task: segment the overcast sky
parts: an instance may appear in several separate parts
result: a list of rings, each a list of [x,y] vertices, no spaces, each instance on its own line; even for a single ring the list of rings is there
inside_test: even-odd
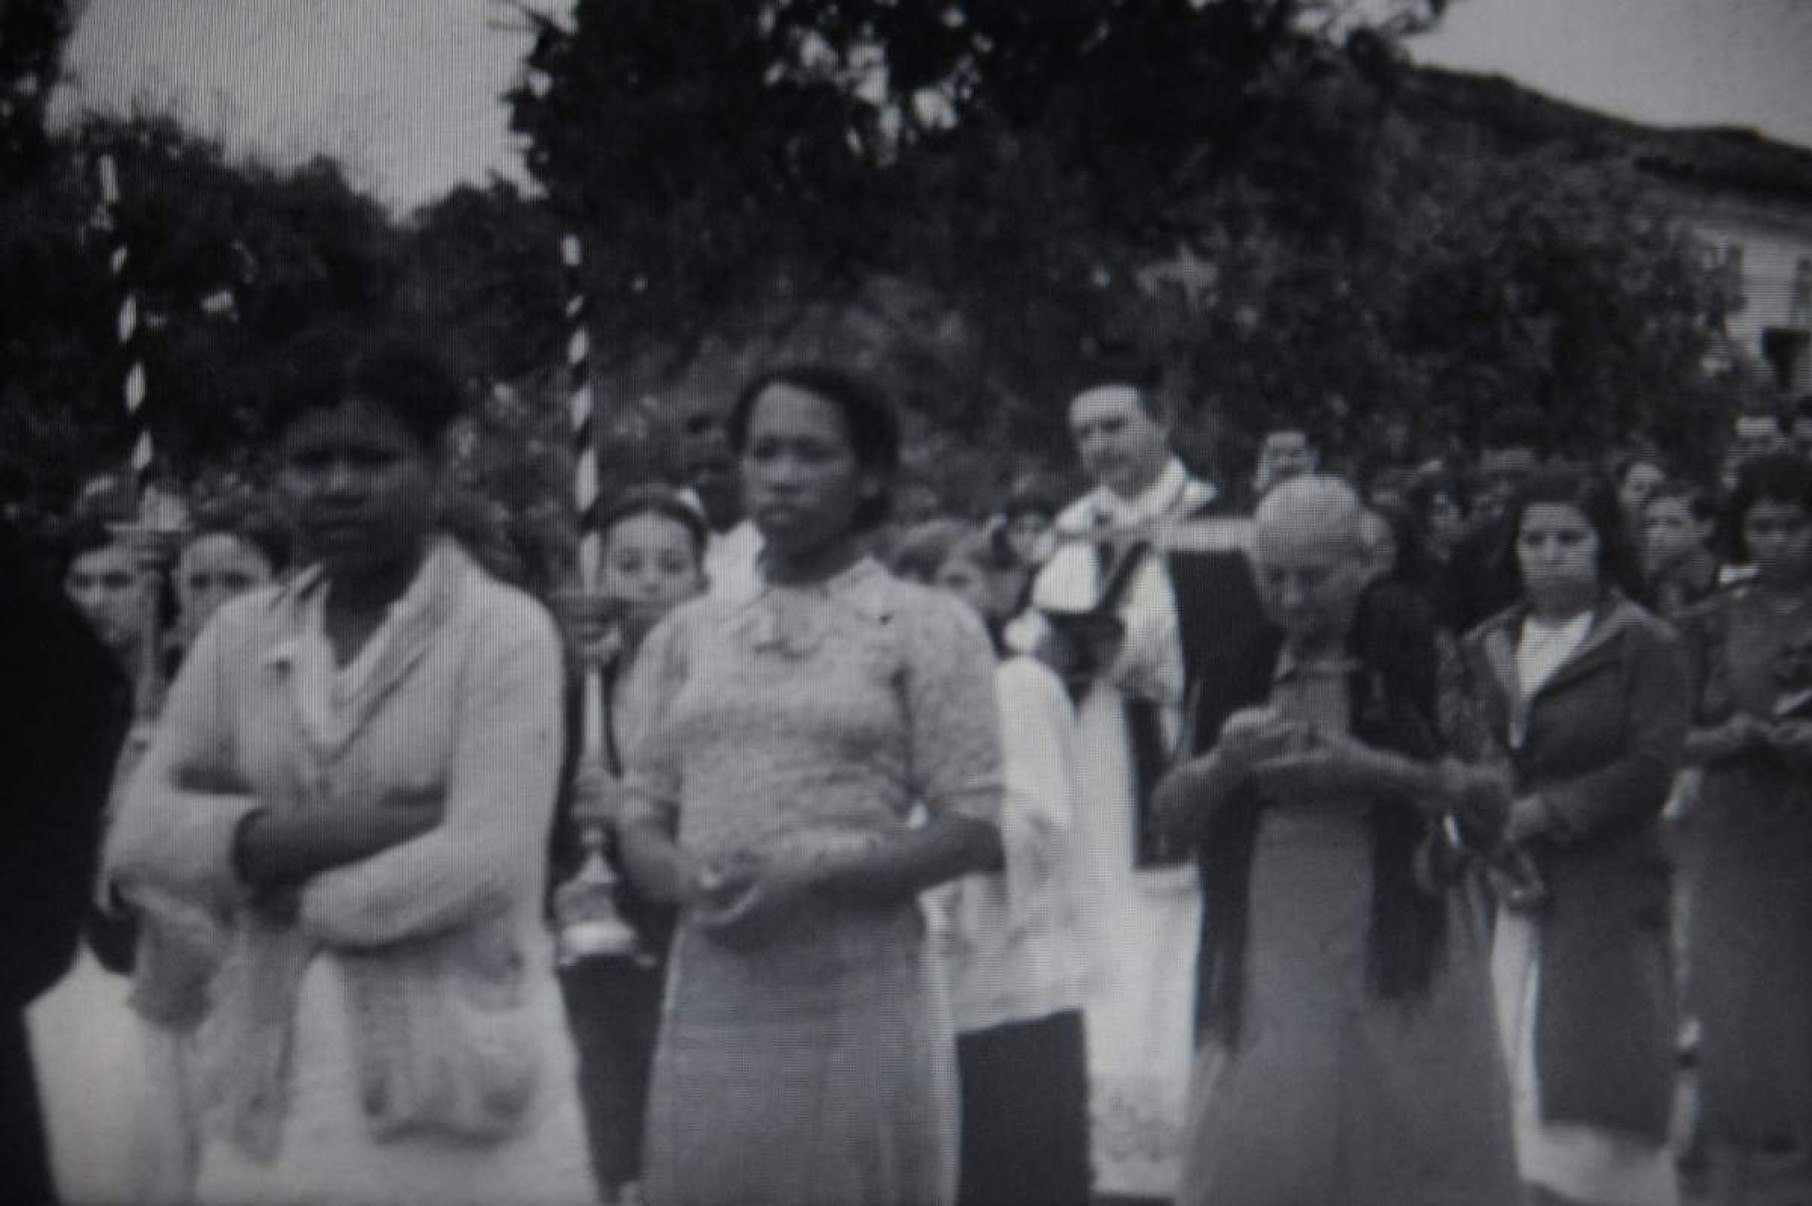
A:
[[[70,82],[55,111],[63,119],[85,107],[117,112],[143,107],[174,114],[191,128],[224,141],[231,153],[288,165],[324,153],[341,158],[352,181],[400,209],[422,204],[464,180],[483,182],[491,172],[522,178],[499,95],[512,83],[527,41],[500,0],[88,0],[65,58]],[[1660,125],[1741,125],[1812,148],[1812,0],[1456,0],[1444,25],[1411,46],[1416,58],[1471,70],[1500,72],[1564,99]]]

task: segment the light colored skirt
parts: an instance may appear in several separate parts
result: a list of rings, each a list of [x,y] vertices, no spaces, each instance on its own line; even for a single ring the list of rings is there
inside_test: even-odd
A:
[[[1540,1116],[1535,1051],[1536,1005],[1539,985],[1541,933],[1538,923],[1522,913],[1498,910],[1492,956],[1492,975],[1512,1087],[1519,1170],[1523,1180],[1578,1202],[1604,1206],[1676,1206],[1679,1200],[1675,1167],[1670,1147],[1633,1135],[1583,1124],[1545,1121]]]
[[[54,1177],[60,1197],[69,1203],[142,1201],[139,1162],[148,1145],[146,1105],[151,1095],[141,1043],[141,1023],[129,1004],[131,980],[103,969],[84,942],[69,973],[29,1007],[28,1022]]]
[[[343,976],[337,960],[329,954],[314,959],[305,975],[297,1002],[289,1102],[277,1159],[267,1164],[254,1160],[233,1145],[211,1135],[204,1138],[196,1197],[199,1202],[231,1206],[358,1203],[362,1206],[481,1206],[590,1206],[599,1200],[590,1166],[574,1076],[574,1061],[557,987],[551,976],[536,990],[534,1007],[545,1012],[543,1030],[551,1047],[525,1131],[499,1143],[476,1143],[435,1135],[417,1135],[380,1142],[371,1138],[361,1104]]]
[[[812,917],[796,932],[757,950],[731,951],[683,925],[675,945],[652,1075],[643,1188],[649,1206],[934,1206],[954,1200],[958,1127],[954,1036],[916,907]]]

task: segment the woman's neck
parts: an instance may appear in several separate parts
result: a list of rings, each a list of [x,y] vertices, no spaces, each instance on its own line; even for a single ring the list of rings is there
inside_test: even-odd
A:
[[[1591,612],[1597,603],[1595,597],[1581,600],[1568,600],[1543,603],[1531,601],[1530,617],[1540,623],[1551,627],[1563,625]]]
[[[350,616],[382,616],[389,607],[405,593],[421,568],[427,549],[425,542],[409,554],[380,566],[354,573],[331,573],[326,603],[331,610]]]
[[[790,553],[771,550],[766,565],[766,580],[777,585],[806,585],[828,580],[855,564],[864,553],[858,537],[852,534],[817,548]]]

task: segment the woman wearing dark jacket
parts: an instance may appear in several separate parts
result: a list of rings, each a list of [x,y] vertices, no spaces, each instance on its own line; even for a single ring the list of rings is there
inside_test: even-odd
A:
[[[1685,660],[1673,630],[1625,598],[1615,584],[1632,570],[1616,498],[1607,484],[1573,469],[1543,470],[1525,483],[1510,518],[1523,597],[1467,636],[1462,647],[1482,717],[1512,777],[1515,798],[1504,837],[1530,854],[1540,890],[1508,894],[1500,904],[1493,951],[1493,976],[1513,1088],[1520,1170],[1534,1202],[1668,1204],[1678,1198],[1666,1139],[1673,1091],[1674,994],[1669,939],[1669,872],[1658,823],[1689,722]]]

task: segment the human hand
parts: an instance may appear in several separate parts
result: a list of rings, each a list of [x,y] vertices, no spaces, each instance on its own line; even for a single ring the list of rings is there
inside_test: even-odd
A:
[[[1539,794],[1517,798],[1512,803],[1502,831],[1502,841],[1506,846],[1519,846],[1546,833],[1553,827],[1554,816],[1551,810]]]
[[[1343,734],[1323,733],[1305,726],[1295,738],[1286,741],[1284,748],[1252,764],[1252,774],[1261,792],[1274,799],[1374,794],[1388,785],[1381,782],[1376,763],[1362,744]]]
[[[797,862],[741,850],[691,872],[689,895],[696,925],[718,943],[733,948],[760,946],[775,937],[811,892],[814,882],[807,868]]]
[[[1468,764],[1450,757],[1443,760],[1439,769],[1444,799],[1465,831],[1494,842],[1507,822],[1513,803],[1513,789],[1509,767]]]
[[[1235,712],[1224,722],[1214,746],[1214,752],[1231,772],[1242,778],[1261,762],[1306,749],[1312,738],[1310,726],[1300,721],[1286,720],[1270,707],[1252,707]]]
[[[1722,724],[1696,735],[1693,744],[1705,759],[1712,760],[1734,756],[1771,745],[1772,726],[1758,717],[1746,712],[1739,712]]]
[[[1766,728],[1765,740],[1768,747],[1776,751],[1797,767],[1812,765],[1812,720],[1800,719],[1790,719],[1776,722]]]

